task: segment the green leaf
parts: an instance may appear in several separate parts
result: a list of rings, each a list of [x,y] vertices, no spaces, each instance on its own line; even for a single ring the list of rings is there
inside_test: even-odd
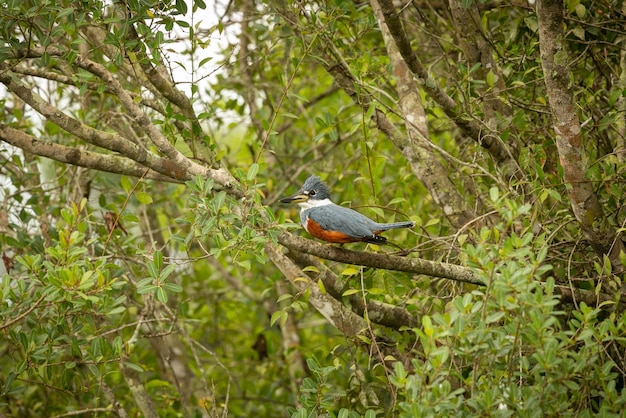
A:
[[[41,64],[42,67],[46,67],[49,66],[50,60],[50,56],[49,52],[45,51],[41,56],[40,60]]]
[[[181,293],[183,290],[182,286],[176,283],[168,282],[167,283],[163,283],[162,286],[165,290],[176,293]]]
[[[293,119],[298,119],[299,117],[299,116],[292,113],[287,112],[283,112],[279,114],[281,115],[281,116]]]
[[[386,291],[384,289],[376,287],[372,287],[368,289],[368,293],[372,295],[382,295],[386,294]]]
[[[141,366],[131,362],[124,362],[124,366],[136,371],[136,372],[141,373],[145,372],[144,371],[144,370]]]
[[[498,201],[499,197],[499,191],[497,187],[491,187],[489,191],[490,199],[494,203]]]
[[[258,163],[255,163],[251,164],[248,170],[247,176],[247,180],[250,181],[251,181],[256,178],[257,175],[259,170],[259,165]]]
[[[320,290],[322,294],[326,294],[327,292],[324,284],[322,280],[320,278],[317,283]]]
[[[138,289],[153,284],[154,279],[152,277],[148,277],[139,281],[136,285]]]
[[[119,306],[107,312],[107,315],[114,315],[122,313],[126,311],[126,307],[124,306]]]
[[[360,293],[360,290],[358,289],[349,289],[342,293],[342,296],[349,296],[355,294]]]
[[[93,276],[94,271],[88,270],[90,271],[85,271],[82,276],[78,287],[79,290],[85,290],[89,288],[94,286],[95,284],[94,280],[91,280],[92,274]]]
[[[147,285],[140,288],[138,286],[137,292],[140,294],[145,294],[154,292],[157,288],[157,286],[152,284],[151,285]]]
[[[188,10],[188,8],[186,2],[183,0],[176,0],[175,7],[178,12],[182,15],[186,15]]]
[[[201,60],[199,64],[198,63],[198,68],[202,67],[204,65],[212,60],[213,59],[212,55]],[[198,119],[202,119],[207,118],[211,116],[209,113],[205,112],[202,113],[198,115]]]
[[[74,14],[75,10],[74,8],[71,7],[67,8],[61,9],[61,11],[57,14],[56,19],[59,20],[67,16]]]
[[[120,179],[120,184],[125,192],[128,193],[129,193],[132,188],[132,184],[128,178],[129,177],[123,176]]]
[[[165,304],[168,302],[168,295],[164,288],[162,286],[158,286],[157,288],[156,295],[156,299],[162,303]]]
[[[278,310],[273,313],[270,319],[270,325],[273,326],[277,321],[281,321],[280,322],[283,326],[287,319],[288,315],[287,311],[282,310]]]
[[[487,74],[486,78],[486,82],[489,87],[493,87],[494,86],[496,81],[496,77],[492,69]]]
[[[279,303],[285,300],[292,299],[293,299],[293,295],[289,294],[283,294],[279,296],[277,300],[277,303]]]
[[[175,264],[169,264],[162,269],[159,275],[159,280],[164,280],[168,278],[172,272],[173,272],[179,267]]]
[[[358,274],[360,271],[360,269],[358,269],[352,266],[345,268],[341,273],[341,275],[346,276],[350,276]]]
[[[150,262],[147,265],[149,277],[151,279],[159,279],[159,269],[156,267],[154,263]]]
[[[427,315],[422,316],[422,322],[423,330],[426,335],[430,337],[435,334],[434,333],[434,329],[431,318]]]
[[[238,265],[245,269],[245,270],[250,271],[252,267],[252,264],[250,260],[239,260],[235,262],[238,264],[236,265]]]
[[[150,194],[143,192],[136,192],[135,195],[140,203],[143,204],[149,204],[153,202],[152,196]]]
[[[156,250],[153,254],[153,258],[152,262],[153,262],[155,267],[159,270],[162,268],[163,264],[163,255],[161,251],[162,250]]]

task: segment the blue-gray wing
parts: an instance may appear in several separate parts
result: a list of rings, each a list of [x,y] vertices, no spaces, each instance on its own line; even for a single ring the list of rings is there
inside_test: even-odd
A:
[[[333,204],[312,208],[304,211],[302,222],[304,225],[307,216],[318,224],[325,230],[342,232],[351,237],[359,239],[373,236],[373,231],[377,229],[378,224],[361,214],[351,209]]]

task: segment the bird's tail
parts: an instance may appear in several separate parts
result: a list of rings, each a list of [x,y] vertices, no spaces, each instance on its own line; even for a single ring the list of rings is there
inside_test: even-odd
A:
[[[392,229],[407,228],[411,228],[415,226],[415,223],[412,221],[403,221],[405,222],[385,223],[379,224],[380,231],[384,231]]]

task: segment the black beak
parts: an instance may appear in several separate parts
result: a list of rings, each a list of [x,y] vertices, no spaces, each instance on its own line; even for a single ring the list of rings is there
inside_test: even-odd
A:
[[[309,199],[308,195],[302,194],[297,194],[292,196],[284,198],[279,200],[280,203],[284,203],[288,204],[289,203],[298,203],[307,201]]]

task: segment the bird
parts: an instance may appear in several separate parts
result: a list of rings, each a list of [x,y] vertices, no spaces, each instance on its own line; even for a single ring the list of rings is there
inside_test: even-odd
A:
[[[407,221],[391,223],[379,223],[352,209],[335,204],[330,200],[330,189],[317,175],[312,175],[306,179],[300,190],[294,195],[281,199],[280,203],[296,203],[301,207],[300,217],[301,223],[304,229],[315,238],[331,243],[344,244],[344,243],[363,242],[377,244],[383,244],[387,242],[386,238],[379,235],[384,231],[401,228],[411,228],[415,226],[414,221]]]

